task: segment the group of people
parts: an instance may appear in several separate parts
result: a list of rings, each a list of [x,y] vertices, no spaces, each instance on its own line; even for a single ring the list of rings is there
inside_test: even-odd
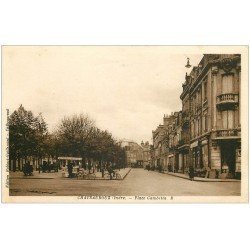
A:
[[[58,171],[59,167],[59,164],[58,163],[54,163],[53,161],[53,163],[45,161],[43,161],[43,163],[39,166],[38,170],[40,174],[41,170],[43,172],[51,172],[51,170]],[[23,172],[25,176],[30,175],[32,175],[34,170],[33,166],[31,165],[30,161],[28,161],[24,164],[23,171]]]
[[[27,176],[33,175],[33,167],[30,163],[30,161],[28,161],[24,164],[23,171],[24,175]]]
[[[104,177],[105,170],[106,172],[107,170],[110,175],[111,180],[113,175],[114,177],[115,171],[113,170],[118,169],[119,169],[120,172],[120,165],[116,165],[116,163],[108,162],[110,163],[98,164],[100,163],[92,164],[87,164],[85,165],[85,169],[89,171],[89,173],[94,173],[95,171],[100,172],[102,173],[102,177]],[[69,161],[67,165],[68,173],[68,178],[72,178],[74,177],[73,170],[74,166],[76,166],[76,165],[73,161]],[[82,167],[80,163],[80,165],[78,169]]]
[[[45,161],[43,161],[43,164],[39,166],[39,174],[40,172],[40,171],[45,172],[51,172],[52,170],[56,172],[58,172],[59,168],[59,163],[57,162],[52,162],[52,164],[49,160],[49,162]]]

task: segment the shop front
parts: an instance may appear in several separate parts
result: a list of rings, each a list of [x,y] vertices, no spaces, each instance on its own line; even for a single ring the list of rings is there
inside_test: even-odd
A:
[[[209,153],[209,146],[207,138],[206,140],[201,141],[201,169],[207,169],[209,166],[209,157],[208,159]]]
[[[205,176],[206,172],[209,167],[209,145],[208,140],[207,138],[203,138],[205,139],[198,140],[194,142],[190,145],[192,158],[192,164],[194,168],[197,175],[202,177]]]
[[[188,172],[189,164],[189,145],[183,146],[179,147],[178,152],[179,150],[179,172],[182,173],[186,173]]]
[[[174,172],[174,154],[170,154],[168,157],[168,171],[170,172]]]
[[[192,165],[196,171],[197,168],[198,169],[200,169],[200,148],[198,140],[192,143],[191,144],[190,146],[192,158]]]
[[[221,154],[221,177],[224,178],[240,178],[241,172],[241,149],[240,144],[241,143],[236,140],[220,140],[219,143]]]

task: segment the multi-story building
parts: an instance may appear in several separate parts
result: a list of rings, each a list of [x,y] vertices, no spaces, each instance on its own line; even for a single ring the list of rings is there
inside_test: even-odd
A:
[[[143,149],[138,143],[131,141],[124,141],[123,140],[122,145],[125,149],[126,157],[126,162],[128,166],[135,167],[143,167]]]
[[[190,152],[190,102],[189,89],[190,85],[189,84],[189,80],[190,76],[186,75],[186,80],[184,84],[182,85],[183,89],[183,91],[180,97],[182,101],[182,108],[181,129],[181,139],[178,146],[179,154],[179,162],[182,162],[182,171],[183,173],[187,173],[190,165],[190,156],[189,158]]]
[[[240,176],[241,133],[240,122],[240,89],[241,67],[241,60],[240,55],[230,54],[213,55],[205,54],[198,66],[193,68],[190,74],[186,77],[186,81],[183,86],[183,92],[181,96],[183,107],[183,113],[188,112],[186,127],[186,131],[190,130],[190,162],[196,170],[210,169],[210,177],[213,178],[217,176],[222,178]]]
[[[143,140],[141,143],[142,151],[142,155],[143,167],[147,167],[146,166],[151,164],[151,152],[150,152],[151,150],[149,142],[147,140],[144,144]]]
[[[180,125],[181,119],[181,112],[175,112],[170,115],[164,115],[163,120],[163,125],[159,125],[156,130],[152,131],[153,137],[153,142],[154,158],[153,162],[154,166],[161,166],[165,170],[176,171],[178,164],[178,150],[177,146],[179,142],[181,133],[181,129]],[[169,170],[169,165],[171,167]]]
[[[165,163],[167,155],[166,154],[166,139],[167,133],[166,126],[162,125],[160,125],[155,129],[157,130],[152,131],[153,137],[153,141],[154,157],[153,164],[156,168],[156,166],[160,166],[165,167]]]
[[[170,122],[168,126],[168,142],[169,140],[168,147],[168,160],[169,170],[175,172],[182,172],[183,166],[183,161],[179,153],[179,146],[181,145],[182,141],[182,111],[178,111],[180,112],[175,112],[171,114],[170,118]]]
[[[182,103],[182,111],[173,113],[169,116],[164,116],[164,120],[163,125],[159,125],[153,133],[153,150],[154,164],[163,166],[171,171],[186,173],[191,165],[195,168],[195,171],[203,174],[208,171],[210,178],[240,178],[241,168],[241,140],[240,105],[241,65],[241,59],[240,55],[234,54],[205,54],[197,67],[192,67],[192,71],[185,78],[185,82],[182,86],[183,90],[180,96]]]

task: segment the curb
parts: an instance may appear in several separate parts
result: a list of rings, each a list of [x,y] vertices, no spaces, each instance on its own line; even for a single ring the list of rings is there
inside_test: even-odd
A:
[[[122,179],[123,181],[130,172],[131,170],[131,167],[127,173],[126,173]]]
[[[118,179],[105,179],[101,177],[100,177],[93,179],[77,179],[71,178],[71,180],[84,181],[82,180],[87,181],[120,181],[124,180],[126,176],[130,173],[131,169],[131,167],[127,172],[123,177],[124,178]],[[62,179],[68,179],[66,180],[70,179],[66,177],[64,178],[59,178]],[[52,177],[51,179],[53,179]]]
[[[201,182],[241,182],[241,180],[227,179],[214,179],[204,178],[204,180],[198,177],[200,179],[195,179],[195,178],[194,176],[194,181]],[[189,179],[189,177],[185,176],[181,176],[169,173],[163,173],[166,174],[177,177],[184,179],[190,180]]]
[[[45,178],[37,177],[27,177],[29,178],[21,177],[12,177],[9,179],[27,179],[25,180],[30,179],[55,179],[57,178],[49,177],[43,177]]]

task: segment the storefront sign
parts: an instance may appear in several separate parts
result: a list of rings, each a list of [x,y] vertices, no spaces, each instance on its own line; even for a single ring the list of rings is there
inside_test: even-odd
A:
[[[193,142],[190,146],[190,148],[193,148],[198,146],[198,141]]]

